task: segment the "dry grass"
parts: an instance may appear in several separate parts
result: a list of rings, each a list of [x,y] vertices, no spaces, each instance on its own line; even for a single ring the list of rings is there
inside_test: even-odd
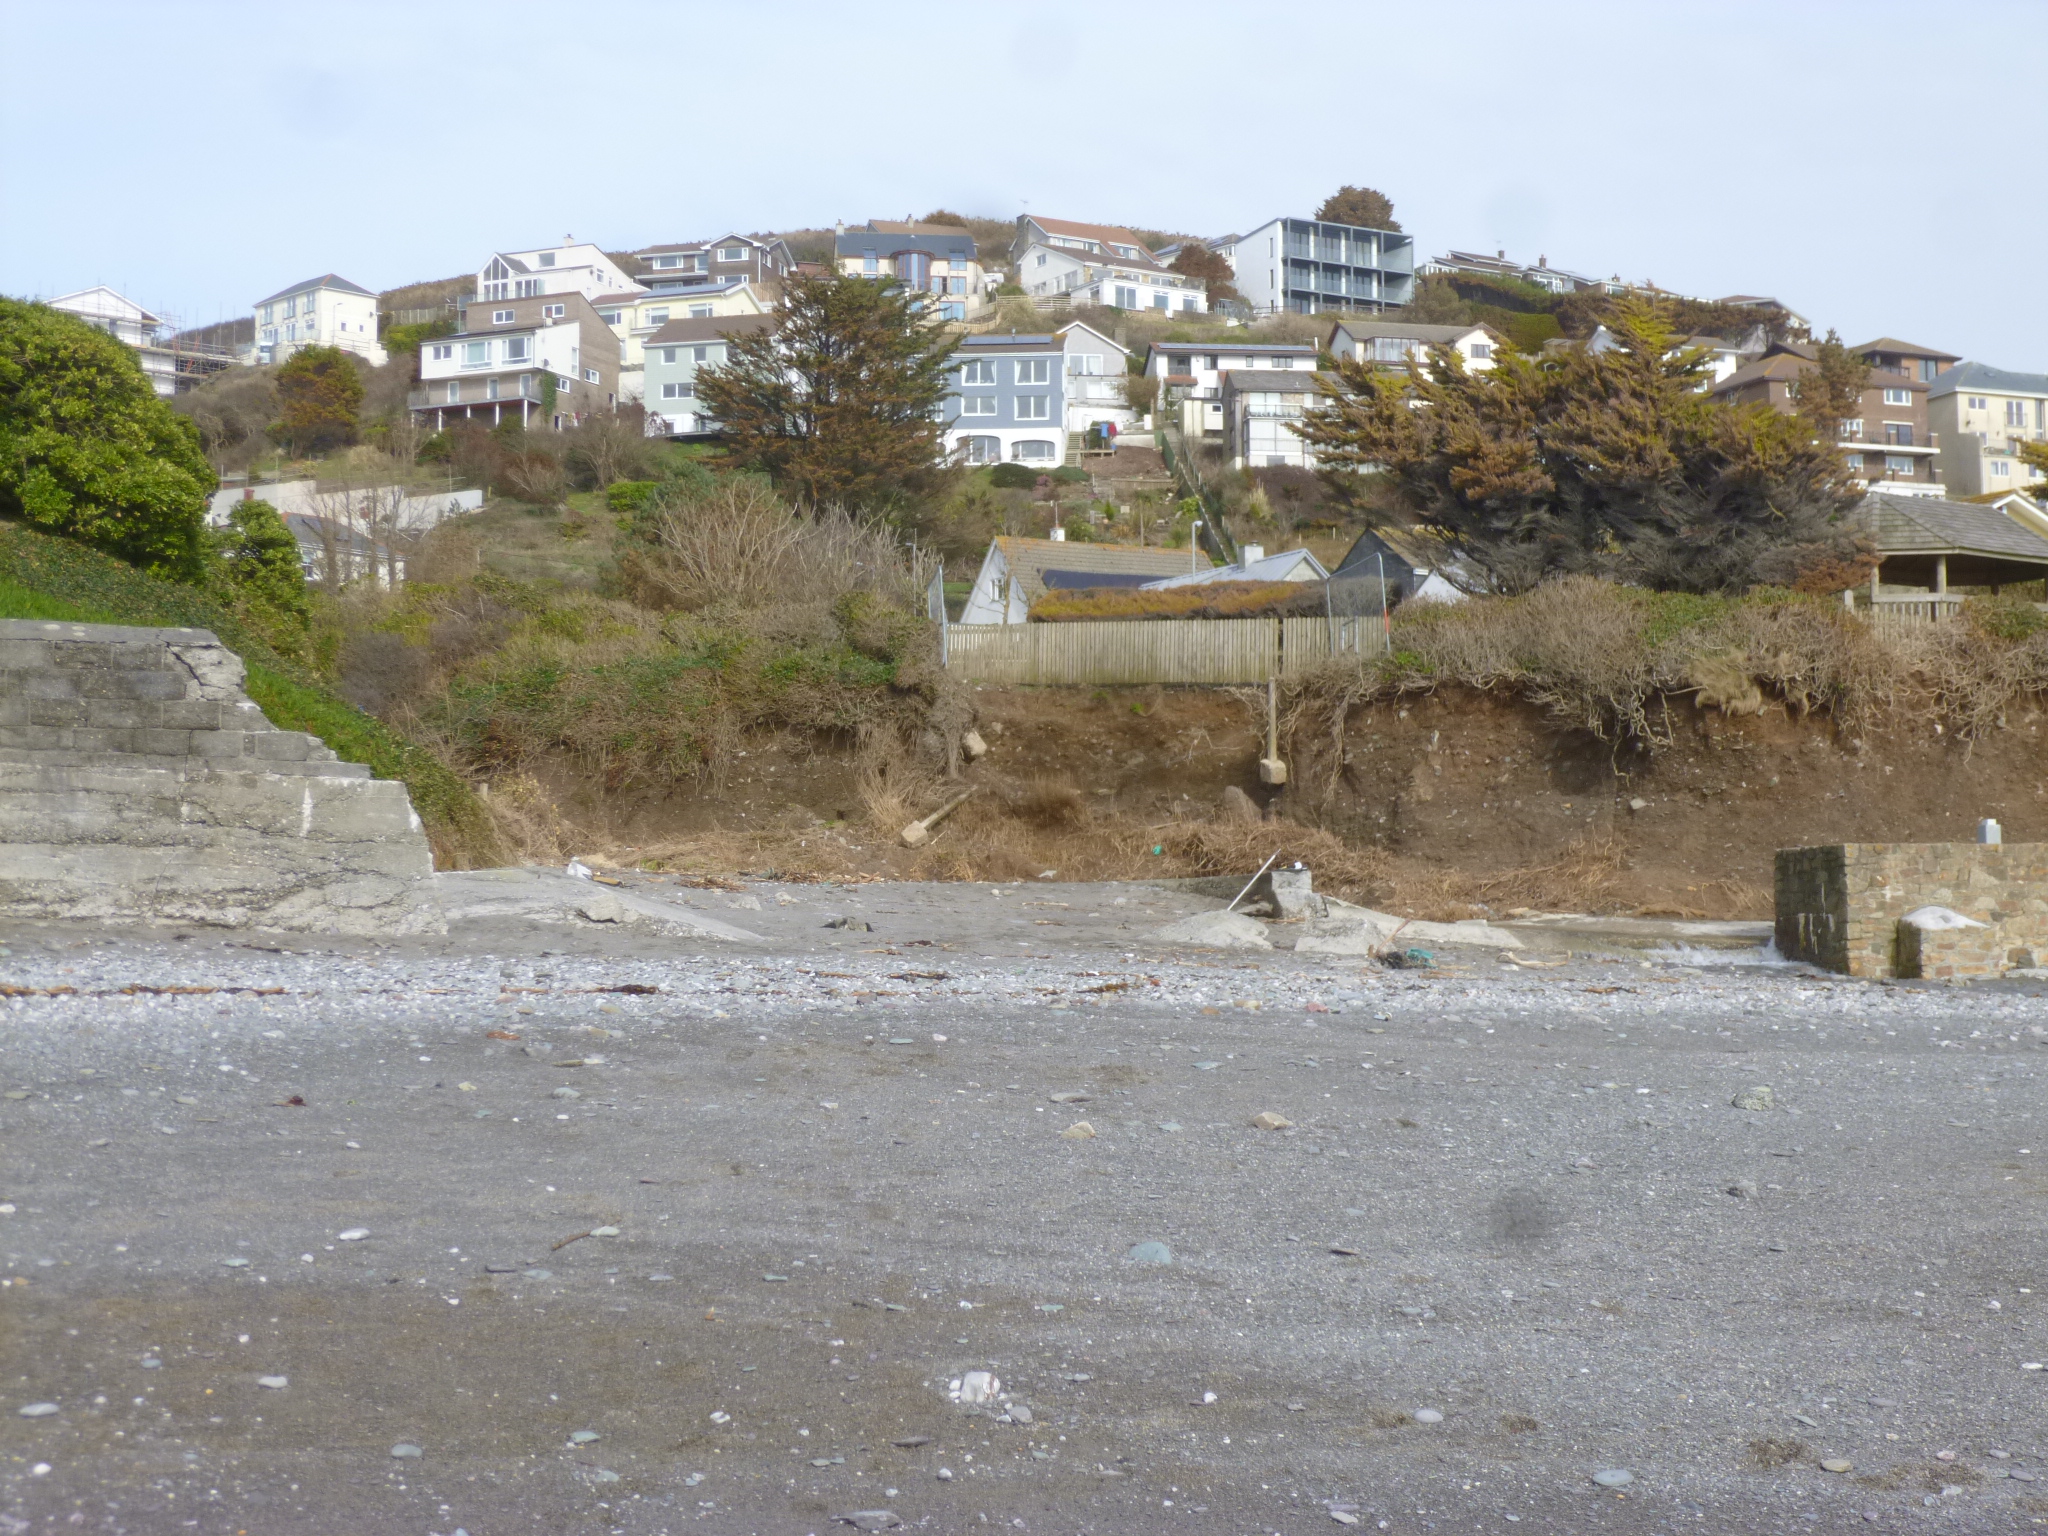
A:
[[[1223,581],[1157,590],[1108,587],[1049,591],[1032,606],[1029,617],[1032,622],[1069,622],[1101,620],[1224,619],[1268,615],[1309,600],[1320,613],[1323,593],[1319,583]]]

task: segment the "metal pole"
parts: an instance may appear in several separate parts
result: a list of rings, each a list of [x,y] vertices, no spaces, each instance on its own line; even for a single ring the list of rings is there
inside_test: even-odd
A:
[[[1384,648],[1384,654],[1391,655],[1391,634],[1390,619],[1385,582],[1384,557],[1383,553],[1376,556],[1379,574],[1379,585],[1382,610],[1382,621]]]

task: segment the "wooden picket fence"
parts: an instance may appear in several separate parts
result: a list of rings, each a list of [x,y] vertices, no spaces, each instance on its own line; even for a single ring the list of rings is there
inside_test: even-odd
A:
[[[1378,656],[1386,644],[1378,615],[1363,617],[1301,617],[1281,619],[1101,621],[946,626],[946,668],[964,681],[1017,685],[1251,684],[1302,674],[1333,659]]]

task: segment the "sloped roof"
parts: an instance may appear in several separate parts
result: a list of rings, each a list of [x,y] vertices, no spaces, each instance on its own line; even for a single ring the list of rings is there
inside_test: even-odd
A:
[[[2048,396],[2048,375],[2019,373],[1995,368],[1979,362],[1963,362],[1939,375],[1929,388],[1930,398],[1971,390]]]
[[[1752,384],[1764,381],[1780,381],[1796,378],[1809,371],[1812,365],[1810,361],[1789,353],[1779,353],[1744,365],[1712,387],[1711,393],[1718,395],[1733,392]]]
[[[1238,369],[1223,371],[1224,389],[1238,393],[1256,392],[1261,393],[1307,394],[1316,392],[1318,375],[1314,370],[1255,370]]]
[[[2048,540],[2029,531],[1997,508],[1931,497],[1887,495],[1873,492],[1859,505],[1858,514],[1881,555],[1920,554],[1969,554],[2048,565]]]
[[[1148,345],[1146,355],[1148,367],[1154,353],[1176,354],[1241,355],[1249,357],[1274,356],[1315,357],[1318,351],[1316,343],[1240,343],[1217,338],[1194,342],[1154,341]]]
[[[1329,573],[1309,550],[1303,547],[1267,555],[1246,563],[1212,568],[1206,571],[1186,572],[1146,583],[1148,589],[1158,590],[1225,581],[1268,582],[1304,582],[1326,580]]]
[[[1453,344],[1476,332],[1482,332],[1498,340],[1502,338],[1491,327],[1483,324],[1451,325],[1426,324],[1396,320],[1347,319],[1336,322],[1330,333],[1331,345],[1340,332],[1356,340],[1387,338],[1414,340],[1430,345]]]
[[[1435,571],[1457,563],[1451,552],[1438,536],[1423,528],[1372,528],[1359,537],[1340,563],[1334,575],[1338,579],[1377,574],[1376,550],[1371,547],[1374,540],[1414,570]]]
[[[878,234],[915,234],[971,237],[971,233],[965,227],[931,223],[879,220],[870,220],[864,228]],[[846,233],[859,233],[858,229],[849,229]]]
[[[341,292],[375,298],[374,293],[333,273],[329,273],[290,286],[266,298],[258,300],[258,304],[270,303],[282,298],[315,289],[330,289]]]
[[[1924,347],[1890,337],[1880,337],[1875,340],[1847,348],[1852,354],[1861,355],[1872,351],[1955,361],[1959,360],[1959,356],[1937,349]]]
[[[107,285],[98,285],[92,288],[63,295],[47,301],[49,307],[76,314],[90,314],[101,317],[113,315],[140,323],[152,325],[161,324],[161,318]]]
[[[645,346],[703,343],[721,339],[734,334],[747,334],[771,328],[776,318],[766,314],[686,318],[670,320],[645,340]]]
[[[1105,247],[1101,255],[1106,259],[1159,270],[1165,270],[1142,240],[1127,228],[1089,224],[1027,215],[1030,221],[1048,234],[1097,242]],[[1130,246],[1140,253],[1135,257],[1127,257],[1107,248],[1113,244]]]
[[[1188,550],[1130,545],[999,536],[992,541],[992,548],[1000,553],[1010,578],[1029,605],[1048,588],[1045,578],[1047,571],[1066,573],[1086,572],[1111,577],[1133,577],[1150,580],[1186,573],[1192,558]],[[1061,581],[1063,587],[1073,586],[1072,581]]]

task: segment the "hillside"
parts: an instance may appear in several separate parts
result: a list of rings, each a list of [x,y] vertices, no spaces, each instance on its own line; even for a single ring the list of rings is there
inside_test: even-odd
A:
[[[427,832],[439,868],[471,868],[503,862],[497,836],[485,806],[433,753],[342,700],[311,673],[275,653],[230,610],[200,591],[147,576],[122,562],[69,542],[0,522],[0,617],[146,626],[179,626],[209,629],[244,659],[247,669],[246,691],[278,728],[313,733],[346,760],[367,764],[375,777],[403,780]]]

